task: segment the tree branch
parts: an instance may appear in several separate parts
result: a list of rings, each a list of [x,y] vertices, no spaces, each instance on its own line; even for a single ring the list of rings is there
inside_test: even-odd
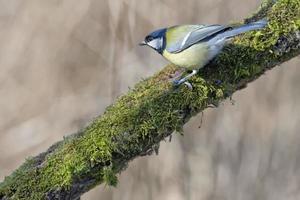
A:
[[[116,175],[126,168],[129,161],[139,156],[150,155],[153,151],[157,151],[161,140],[172,134],[174,131],[181,132],[183,126],[193,116],[212,105],[216,105],[239,89],[246,87],[246,84],[256,79],[266,71],[300,54],[300,0],[284,0],[272,1],[265,1],[259,11],[244,21],[248,22],[267,17],[269,24],[264,30],[248,33],[236,38],[213,62],[200,71],[199,75],[191,79],[193,91],[183,86],[174,89],[170,81],[170,76],[180,70],[173,65],[169,65],[155,75],[139,83],[125,95],[119,98],[114,104],[107,108],[104,114],[98,117],[87,127],[77,133],[50,147],[47,151],[27,160],[24,164],[0,184],[0,199],[4,200],[13,199],[79,199],[81,195],[97,185],[103,183],[114,185],[118,184]]]

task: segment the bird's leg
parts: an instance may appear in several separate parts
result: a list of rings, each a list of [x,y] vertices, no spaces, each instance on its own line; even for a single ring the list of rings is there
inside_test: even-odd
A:
[[[178,86],[184,83],[185,84],[190,88],[191,86],[191,84],[187,82],[188,79],[196,74],[197,74],[198,70],[192,70],[192,72],[188,75],[184,77],[179,80],[176,80],[173,82],[175,86]]]

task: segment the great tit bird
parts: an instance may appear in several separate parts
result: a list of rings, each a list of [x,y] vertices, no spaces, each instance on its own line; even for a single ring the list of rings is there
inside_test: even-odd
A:
[[[147,45],[156,51],[169,61],[174,64],[192,71],[192,73],[183,78],[174,82],[175,85],[179,85],[183,83],[187,83],[188,78],[196,74],[200,68],[204,67],[209,62],[219,54],[228,40],[233,37],[248,31],[256,30],[264,28],[268,21],[264,19],[259,21],[238,26],[210,25],[181,25],[157,30],[146,36],[144,41],[139,45]]]

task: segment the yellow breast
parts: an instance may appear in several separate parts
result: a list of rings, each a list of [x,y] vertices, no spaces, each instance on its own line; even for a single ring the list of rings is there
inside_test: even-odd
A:
[[[162,55],[169,61],[178,66],[190,69],[198,69],[202,68],[206,63],[207,65],[209,55],[208,54],[208,48],[201,43],[192,46],[179,53],[170,53],[166,50],[164,50]]]

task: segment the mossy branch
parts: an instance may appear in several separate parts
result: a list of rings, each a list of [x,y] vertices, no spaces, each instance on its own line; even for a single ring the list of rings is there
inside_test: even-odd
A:
[[[82,194],[97,185],[103,183],[114,185],[118,184],[116,175],[126,168],[128,162],[136,157],[150,154],[153,150],[157,151],[160,141],[174,132],[182,132],[183,125],[193,116],[207,108],[211,105],[215,105],[260,76],[267,70],[300,54],[300,0],[280,0],[276,1],[270,0],[263,3],[260,10],[244,22],[248,22],[263,18],[267,18],[269,22],[268,27],[263,30],[249,33],[237,38],[210,64],[201,70],[198,76],[191,79],[193,91],[184,86],[175,89],[170,82],[170,76],[180,70],[172,65],[167,66],[159,73],[139,83],[125,95],[121,96],[115,103],[106,109],[105,113],[94,120],[90,125],[79,132],[50,147],[48,151],[29,159],[17,170],[0,184],[0,199],[4,200],[13,199],[79,199]]]

